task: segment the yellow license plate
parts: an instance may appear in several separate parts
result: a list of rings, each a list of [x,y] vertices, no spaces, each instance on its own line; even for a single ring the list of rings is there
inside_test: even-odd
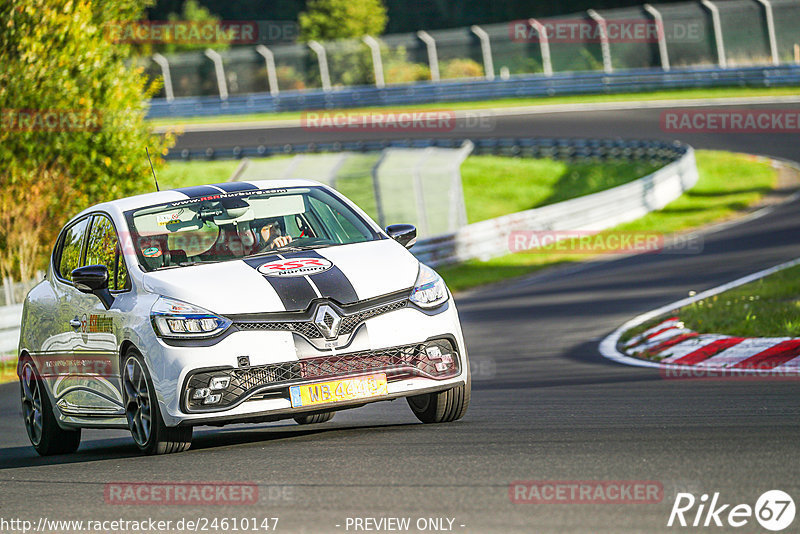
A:
[[[322,404],[336,403],[344,401],[388,395],[387,377],[384,373],[371,375],[295,386],[290,386],[290,395],[292,407],[303,407]]]

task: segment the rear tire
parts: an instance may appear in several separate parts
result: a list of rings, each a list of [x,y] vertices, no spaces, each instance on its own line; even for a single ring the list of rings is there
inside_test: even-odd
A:
[[[335,416],[335,412],[327,412],[325,413],[321,413],[309,415],[299,416],[294,418],[297,424],[302,425],[322,423],[329,421]]]
[[[26,429],[30,440],[37,453],[43,456],[72,453],[78,449],[81,437],[81,429],[71,430],[65,430],[59,427],[53,408],[43,382],[31,359],[26,357],[23,361],[20,373],[20,387],[22,411]]]
[[[192,432],[192,427],[167,427],[162,419],[154,387],[141,354],[136,350],[132,348],[126,352],[122,369],[123,397],[126,417],[133,438],[140,450],[149,455],[171,454],[188,450],[191,444]]]
[[[415,416],[423,423],[445,423],[455,421],[463,417],[469,407],[471,394],[471,379],[468,375],[466,383],[441,392],[425,394],[406,398],[408,403]]]

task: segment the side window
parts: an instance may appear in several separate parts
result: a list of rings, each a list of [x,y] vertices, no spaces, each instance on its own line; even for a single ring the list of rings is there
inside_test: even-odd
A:
[[[338,223],[349,237],[354,240],[363,240],[363,234],[346,218],[339,212],[334,209],[332,211],[334,217]]]
[[[124,260],[120,253],[119,241],[112,223],[108,217],[100,215],[95,215],[92,220],[92,224],[88,238],[85,265],[104,265],[108,268],[109,276],[109,290],[115,290],[126,289],[128,281],[128,274]]]
[[[76,223],[66,230],[61,245],[58,264],[58,272],[61,277],[70,281],[72,280],[71,272],[81,265],[81,256],[85,233],[89,221],[89,217]]]
[[[364,235],[345,217],[331,206],[312,197],[309,200],[313,212],[321,218],[325,227],[330,230],[335,234],[335,240],[341,243],[348,242],[358,242],[364,240]]]

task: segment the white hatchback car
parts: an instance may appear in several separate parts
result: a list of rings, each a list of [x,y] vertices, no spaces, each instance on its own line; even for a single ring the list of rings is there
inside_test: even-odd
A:
[[[93,206],[73,218],[58,235],[46,279],[29,292],[24,305],[18,364],[23,415],[30,440],[40,455],[73,452],[79,445],[81,428],[129,428],[138,448],[152,455],[187,450],[194,426],[295,419],[300,424],[325,422],[338,410],[404,397],[421,422],[450,422],[463,417],[470,400],[469,364],[455,305],[443,280],[408,251],[417,236],[411,225],[390,225],[385,232],[354,204],[330,188],[312,181],[291,180],[199,186],[142,195]]]

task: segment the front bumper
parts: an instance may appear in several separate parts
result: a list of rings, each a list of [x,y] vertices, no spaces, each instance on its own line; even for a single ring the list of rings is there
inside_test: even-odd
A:
[[[356,330],[346,348],[320,351],[296,333],[269,331],[239,331],[210,346],[178,347],[158,341],[162,357],[151,359],[150,364],[163,418],[168,426],[230,423],[290,418],[302,413],[341,409],[428,392],[441,391],[466,382],[469,364],[456,309],[451,298],[443,309],[434,314],[410,307],[369,319]],[[294,385],[377,373],[387,374],[388,395],[293,409],[288,389]],[[195,390],[207,388],[212,377],[228,377],[228,384],[219,390],[220,400],[212,405],[204,404],[204,399],[193,399]],[[429,357],[425,348],[436,344],[442,353],[451,355],[453,360]],[[249,365],[241,366],[242,355],[248,356]]]
[[[386,374],[389,383],[409,378],[418,377],[439,381],[458,376],[461,366],[453,336],[447,336],[405,346],[307,358],[295,361],[252,367],[202,369],[188,374],[183,386],[181,408],[185,413],[209,413],[225,411],[256,398],[289,398],[289,388],[295,385],[381,373]]]

